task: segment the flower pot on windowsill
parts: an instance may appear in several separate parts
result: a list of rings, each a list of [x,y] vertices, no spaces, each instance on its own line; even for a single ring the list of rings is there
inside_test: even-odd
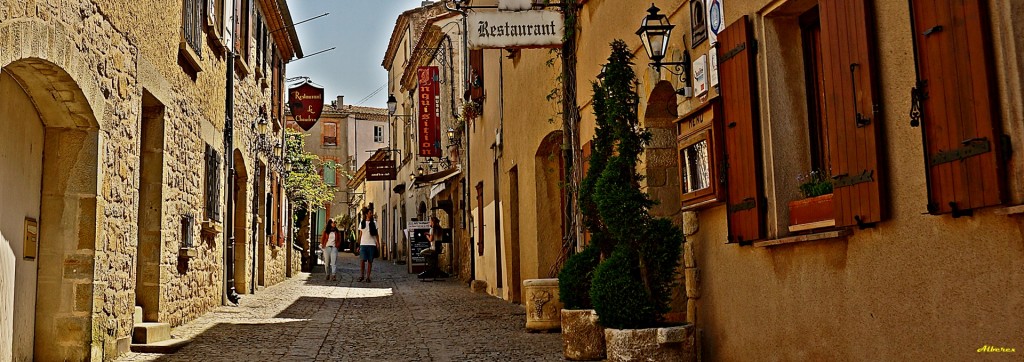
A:
[[[788,203],[789,211],[789,231],[794,232],[831,227],[835,226],[835,218],[833,198],[833,193],[792,201]]]

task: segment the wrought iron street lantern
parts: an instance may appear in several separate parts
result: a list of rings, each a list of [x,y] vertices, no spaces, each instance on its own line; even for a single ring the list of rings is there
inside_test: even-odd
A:
[[[669,40],[674,25],[670,24],[667,18],[664,14],[660,14],[660,9],[653,4],[648,10],[648,14],[644,19],[640,28],[636,33],[640,37],[648,56],[657,66],[666,54]]]
[[[397,100],[393,94],[389,94],[388,101],[387,99],[387,104],[388,114],[393,117],[397,110]]]
[[[688,97],[692,96],[692,90],[691,81],[689,76],[691,60],[684,43],[681,62],[662,62],[666,56],[673,26],[665,15],[660,13],[660,9],[653,4],[648,10],[648,14],[644,19],[640,28],[636,33],[641,39],[653,67],[659,72],[664,65],[670,73],[679,76],[682,86],[675,93]],[[605,74],[603,68],[600,78]]]

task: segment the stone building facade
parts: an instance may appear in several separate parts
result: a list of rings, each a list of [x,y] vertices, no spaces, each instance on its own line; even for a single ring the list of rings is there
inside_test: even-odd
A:
[[[293,30],[268,35],[270,30],[292,23],[285,1],[245,1],[245,35],[238,37],[251,71],[233,73],[235,109],[226,113],[228,61],[224,50],[234,32],[231,3],[219,8],[205,1],[139,2],[62,0],[44,2],[0,1],[0,83],[4,96],[0,104],[0,123],[6,131],[0,136],[3,152],[0,173],[3,205],[21,205],[21,209],[5,209],[0,219],[0,234],[5,241],[0,278],[0,360],[109,360],[128,350],[139,305],[143,321],[180,325],[224,303],[225,287],[225,158],[233,154],[252,171],[259,164],[270,165],[257,186],[246,183],[246,192],[261,191],[257,211],[269,210],[262,193],[278,194],[272,147],[283,127],[280,97],[285,61],[302,55]],[[283,280],[289,255],[271,241],[284,237],[277,196],[264,223],[273,223],[270,235],[252,227],[253,213],[243,213],[245,240],[260,247],[245,257],[264,267],[255,277],[265,286]],[[225,119],[234,119],[236,152],[224,151]],[[254,126],[261,118],[271,125],[263,137]],[[34,233],[36,244],[25,240]]]
[[[381,65],[388,73],[388,90],[396,109],[389,119],[389,131],[393,136],[386,155],[396,164],[397,171],[396,180],[389,182],[376,181],[360,182],[359,187],[366,190],[366,202],[373,202],[386,231],[382,240],[389,255],[403,261],[410,261],[409,241],[405,231],[411,221],[427,221],[432,215],[439,218],[441,227],[453,231],[454,243],[443,245],[440,266],[449,273],[465,280],[471,279],[468,242],[458,225],[465,223],[464,208],[458,206],[462,196],[461,171],[466,161],[447,134],[449,128],[461,133],[464,127],[459,118],[466,87],[466,55],[463,50],[462,19],[446,8],[445,2],[436,2],[403,12],[397,19]],[[420,157],[417,120],[420,114],[421,98],[427,95],[420,92],[417,69],[426,66],[438,67],[438,95],[434,100],[439,117],[440,135],[440,157]],[[425,267],[417,262],[409,271],[418,272]]]

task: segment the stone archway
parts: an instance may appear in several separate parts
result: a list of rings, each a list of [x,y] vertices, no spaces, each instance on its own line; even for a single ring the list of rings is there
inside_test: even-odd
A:
[[[0,238],[4,239],[0,300],[3,342],[12,349],[3,353],[17,359],[54,360],[81,360],[89,358],[93,339],[94,262],[97,239],[97,203],[99,126],[89,102],[78,83],[61,66],[40,58],[26,58],[3,65],[0,79],[0,130],[0,180]],[[24,244],[27,218],[37,222],[37,246]]]
[[[234,214],[233,226],[234,230],[232,231],[234,247],[233,263],[234,285],[237,294],[247,294],[249,290],[248,260],[250,256],[247,252],[247,236],[248,192],[247,188],[248,174],[244,158],[237,148],[233,153],[234,161],[234,194],[232,199]]]
[[[537,218],[536,238],[537,242],[537,275],[541,277],[548,277],[551,268],[557,261],[562,252],[562,238],[564,234],[563,216],[564,202],[562,183],[565,178],[564,158],[562,156],[561,147],[563,136],[561,131],[554,131],[545,136],[538,147],[535,157],[536,208]]]
[[[659,203],[650,209],[653,216],[668,217],[680,224],[680,189],[676,151],[676,141],[674,123],[677,118],[677,106],[675,89],[669,81],[661,81],[656,84],[649,97],[641,125],[647,129],[652,135],[651,141],[645,149],[641,157],[641,171],[645,176],[641,185],[646,187],[649,195]]]

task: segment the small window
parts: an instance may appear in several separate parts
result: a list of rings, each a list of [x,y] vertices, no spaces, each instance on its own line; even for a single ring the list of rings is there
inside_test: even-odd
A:
[[[220,222],[220,204],[219,200],[220,184],[220,165],[221,161],[220,156],[216,150],[211,145],[207,144],[205,150],[205,205],[204,209],[206,219]]]
[[[383,137],[383,126],[374,126],[374,142],[377,143],[382,143],[384,142]]]
[[[329,161],[324,165],[323,170],[323,177],[325,184],[333,186],[337,185],[336,184],[336,163]]]
[[[183,0],[182,28],[183,40],[201,60],[202,54],[202,49],[203,29],[205,24],[204,15],[204,0]]]
[[[338,146],[338,124],[334,122],[324,122],[322,128],[322,146]]]

